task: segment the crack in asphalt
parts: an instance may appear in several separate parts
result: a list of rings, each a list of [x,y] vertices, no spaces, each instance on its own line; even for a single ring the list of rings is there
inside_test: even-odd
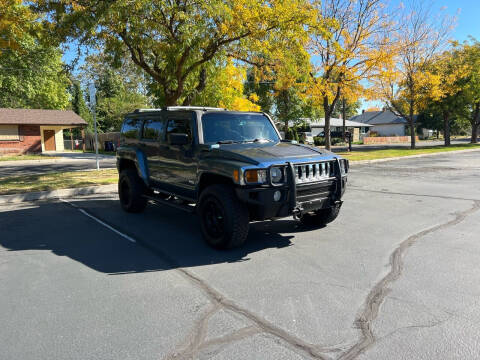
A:
[[[480,199],[476,199],[456,197],[447,196],[439,195],[423,194],[411,193],[395,192],[383,190],[378,190],[368,189],[358,186],[353,185],[349,184],[349,189],[356,191],[363,191],[367,192],[376,193],[396,195],[410,196],[421,197],[437,198],[441,199],[452,200],[471,201],[475,202],[476,201],[480,201]]]
[[[378,316],[380,307],[391,290],[389,286],[399,278],[403,270],[403,257],[407,250],[419,239],[429,234],[455,225],[463,221],[467,216],[480,209],[480,201],[474,201],[473,207],[464,211],[457,212],[455,218],[444,223],[436,225],[412,235],[400,243],[390,255],[390,270],[370,291],[363,306],[363,308],[357,316],[354,322],[355,326],[361,330],[361,337],[348,351],[340,356],[338,360],[349,360],[354,359],[375,343],[376,339],[372,327],[372,323]]]
[[[202,342],[209,320],[214,313],[221,309],[228,310],[248,320],[257,328],[259,333],[267,333],[284,341],[287,346],[295,352],[308,355],[316,359],[325,360],[327,359],[317,350],[317,346],[303,340],[275,325],[237,304],[206,283],[205,281],[179,265],[172,257],[141,239],[137,239],[114,228],[113,225],[75,204],[65,199],[58,199],[63,203],[72,207],[87,216],[118,234],[122,233],[123,237],[127,238],[148,249],[164,260],[166,264],[170,266],[172,270],[180,274],[204,293],[213,305],[211,309],[205,313],[197,323],[193,335],[180,346],[181,350],[175,352],[174,357],[168,356],[165,359],[175,359],[179,358],[183,359],[185,355],[195,352]],[[223,343],[225,345],[229,343],[231,337],[225,337]],[[220,339],[216,345],[223,344]]]
[[[379,340],[373,335],[372,323],[378,317],[380,308],[391,289],[388,287],[399,278],[403,270],[403,258],[407,250],[418,240],[426,235],[455,225],[459,223],[472,213],[480,209],[480,200],[458,199],[473,201],[474,205],[469,209],[455,213],[455,218],[446,222],[415,233],[400,243],[390,255],[390,270],[369,292],[361,310],[355,318],[354,324],[361,332],[361,336],[353,345],[346,347],[333,347],[323,348],[319,345],[309,343],[282,329],[235,303],[213,288],[204,280],[179,265],[175,260],[165,253],[140,239],[132,238],[139,244],[147,248],[159,256],[175,271],[181,275],[206,295],[212,305],[200,318],[185,341],[170,355],[165,358],[169,360],[193,358],[200,351],[210,346],[220,346],[214,351],[219,352],[227,345],[231,343],[259,333],[267,333],[283,341],[286,346],[296,352],[317,359],[327,359],[324,352],[343,352],[336,360],[353,360]],[[212,316],[222,309],[235,313],[247,320],[254,325],[243,328],[221,337],[206,341],[205,339],[208,327],[208,323]],[[97,217],[67,200],[61,200],[90,217]],[[399,193],[399,195],[428,196],[430,195],[407,194]],[[108,227],[112,226],[102,220]],[[364,189],[358,190],[369,191]]]

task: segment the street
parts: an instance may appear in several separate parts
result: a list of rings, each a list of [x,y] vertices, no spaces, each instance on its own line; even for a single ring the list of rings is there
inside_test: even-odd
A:
[[[52,201],[0,206],[0,356],[1,360],[60,359],[441,359],[478,359],[480,352],[480,241],[480,152],[475,151],[352,166],[341,214],[336,221],[321,229],[306,228],[292,218],[252,223],[245,247],[228,251],[214,251],[201,240],[197,217],[172,208],[150,205],[142,215],[122,212],[116,194]]]
[[[95,153],[65,152],[66,153],[57,153],[50,155],[61,158],[42,160],[0,161],[0,177],[23,176],[55,172],[74,171],[91,170],[96,169]],[[101,169],[115,168],[116,164],[116,158],[113,156],[99,154],[99,164]]]

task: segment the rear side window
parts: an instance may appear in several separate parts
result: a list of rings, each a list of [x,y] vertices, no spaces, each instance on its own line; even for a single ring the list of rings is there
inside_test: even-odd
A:
[[[126,138],[135,139],[137,138],[141,128],[142,122],[140,119],[130,118],[126,118],[123,124],[121,134]]]
[[[156,140],[160,138],[160,136],[164,133],[165,125],[165,121],[161,119],[148,119],[144,121],[143,132],[143,138],[146,139]]]

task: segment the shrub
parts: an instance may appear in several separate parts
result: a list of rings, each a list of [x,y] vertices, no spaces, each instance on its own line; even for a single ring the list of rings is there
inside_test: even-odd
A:
[[[314,145],[317,146],[321,146],[325,145],[325,139],[323,137],[315,136],[314,139]]]

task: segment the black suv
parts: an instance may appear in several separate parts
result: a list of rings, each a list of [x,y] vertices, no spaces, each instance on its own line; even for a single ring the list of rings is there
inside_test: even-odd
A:
[[[120,174],[118,188],[121,206],[128,212],[142,212],[150,200],[199,214],[203,237],[212,246],[218,248],[229,248],[243,244],[247,236],[250,221],[279,218],[293,215],[309,226],[322,226],[334,220],[339,212],[347,180],[348,161],[328,151],[282,140],[271,118],[264,113],[227,111],[223,109],[200,107],[169,107],[156,110],[137,110],[126,116],[122,127],[120,145],[117,150],[117,167]]]

